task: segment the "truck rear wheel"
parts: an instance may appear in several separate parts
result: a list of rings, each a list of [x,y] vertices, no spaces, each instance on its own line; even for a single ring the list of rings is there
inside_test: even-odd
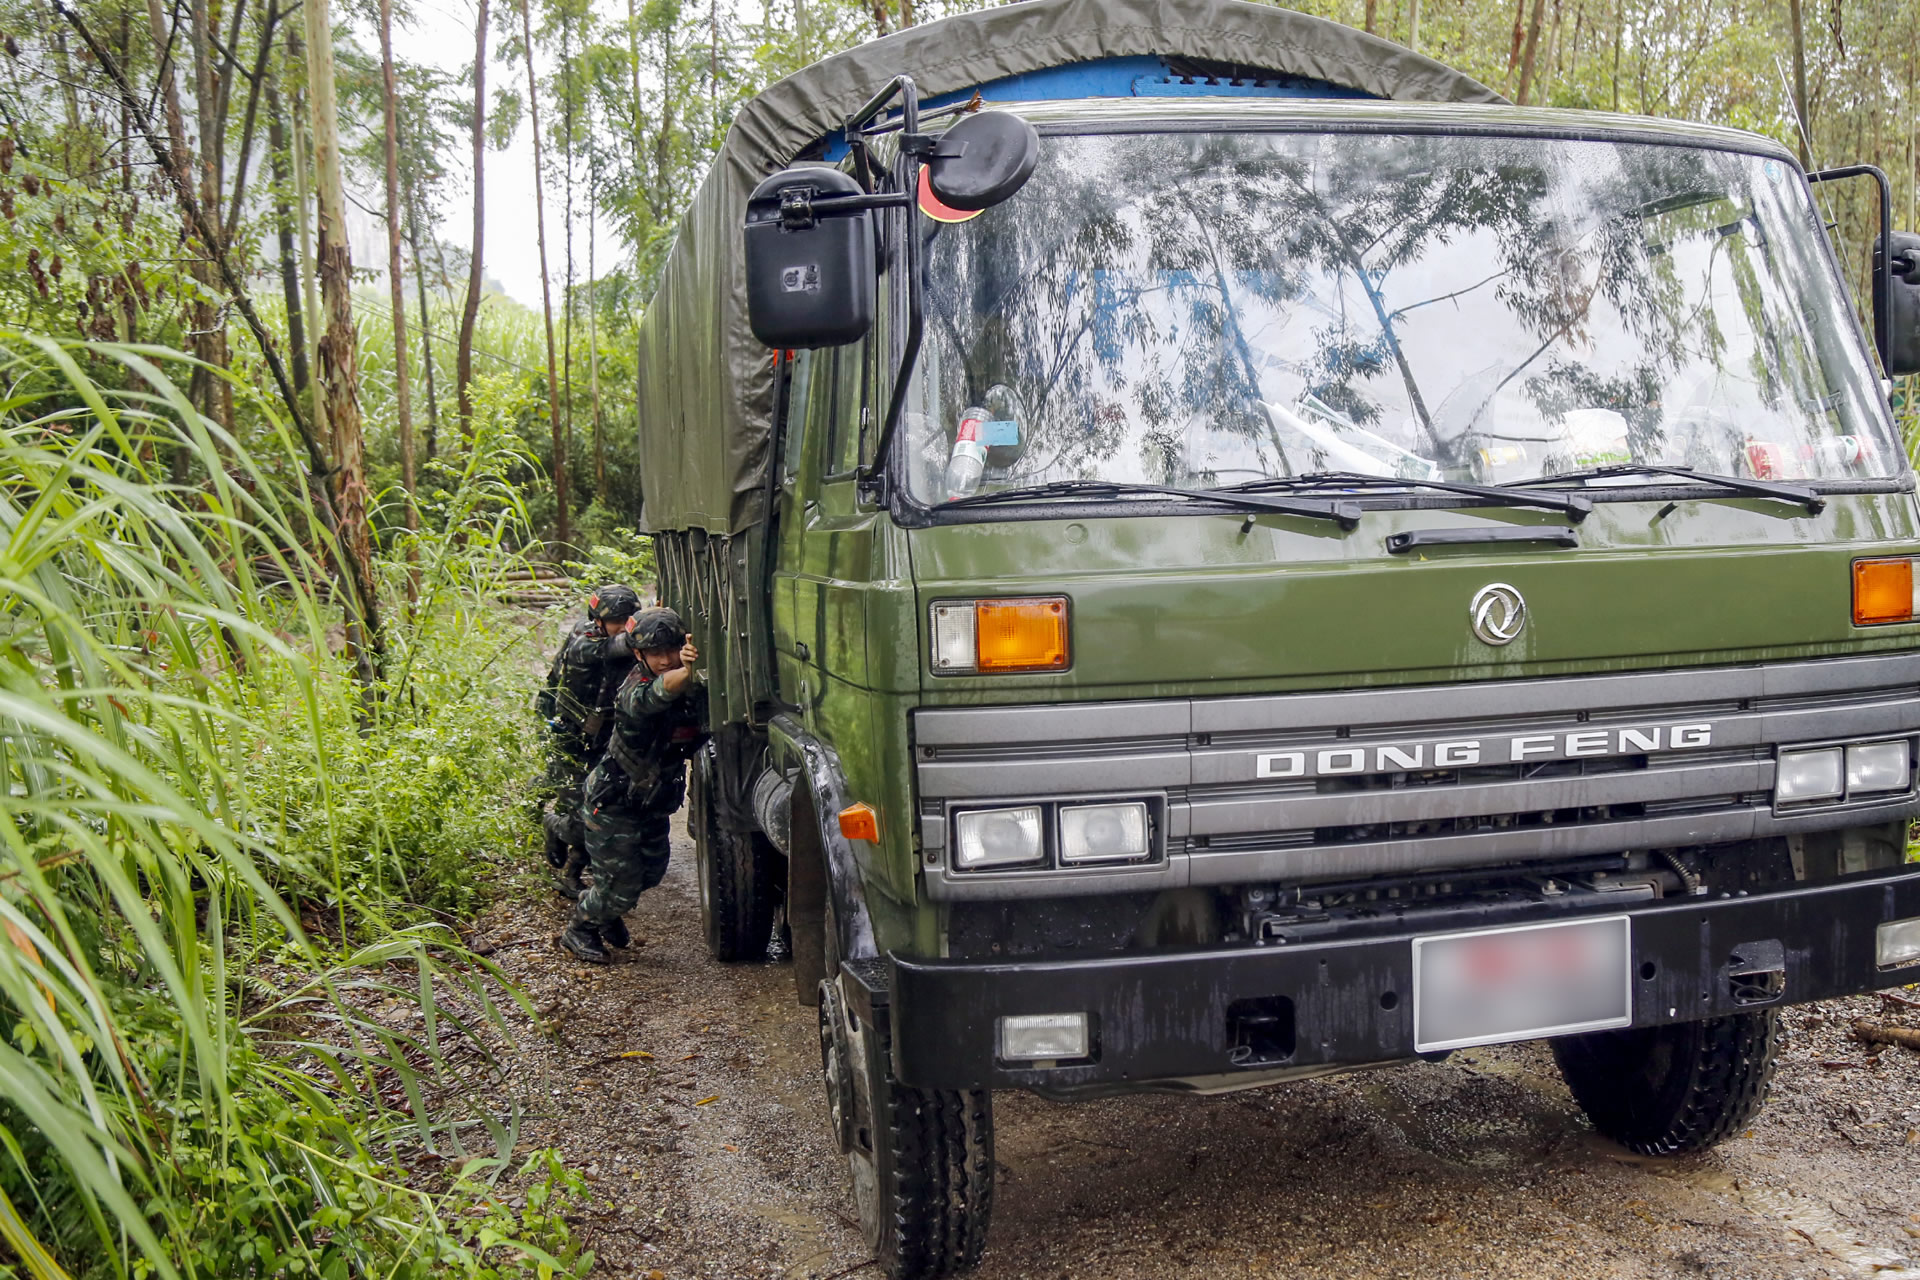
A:
[[[1780,1037],[1777,1010],[1770,1009],[1666,1026],[1589,1033],[1553,1040],[1553,1051],[1564,1080],[1598,1132],[1641,1155],[1671,1155],[1705,1150],[1744,1128],[1762,1106],[1776,1061]]]
[[[694,770],[695,797],[693,834],[703,931],[711,956],[724,963],[765,961],[779,902],[779,852],[759,833],[728,831],[716,818],[709,761],[701,758]]]
[[[991,1210],[994,1175],[991,1094],[983,1090],[926,1090],[904,1085],[892,1076],[889,1048],[877,1030],[848,1008],[838,980],[821,981],[820,1037],[830,1123],[851,1172],[857,1215],[868,1246],[889,1280],[936,1280],[976,1266],[983,1252]]]

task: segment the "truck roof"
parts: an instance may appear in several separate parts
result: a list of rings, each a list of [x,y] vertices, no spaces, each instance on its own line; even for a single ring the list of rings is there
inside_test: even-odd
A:
[[[1412,103],[1375,100],[1284,98],[1254,100],[1184,97],[1180,98],[1057,100],[993,103],[995,108],[1016,112],[1040,126],[1085,126],[1138,125],[1166,122],[1188,126],[1215,121],[1234,129],[1364,123],[1381,127],[1538,134],[1551,137],[1627,140],[1737,151],[1791,160],[1794,154],[1777,140],[1744,130],[1692,122],[1596,111],[1495,105]]]

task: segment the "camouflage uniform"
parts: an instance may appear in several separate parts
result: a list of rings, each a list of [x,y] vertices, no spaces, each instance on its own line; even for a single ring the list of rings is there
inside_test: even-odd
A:
[[[545,789],[556,800],[548,820],[549,830],[574,850],[584,847],[581,805],[585,780],[604,750],[612,729],[613,697],[635,662],[624,633],[607,636],[598,622],[588,621],[575,628],[554,663],[555,707]]]
[[[704,737],[706,690],[696,677],[674,693],[641,662],[636,662],[616,696],[614,731],[605,752],[587,779],[585,828],[593,885],[580,899],[573,918],[575,923],[602,927],[626,914],[644,891],[658,884],[668,866],[670,816],[685,801],[685,764]]]
[[[635,660],[623,630],[608,636],[601,622],[623,620],[639,602],[630,588],[611,585],[602,588],[589,602],[589,618],[571,629],[555,658],[538,701],[538,710],[547,721],[551,736],[546,773],[534,784],[537,805],[553,799],[552,811],[542,818],[548,838],[548,857],[557,866],[567,863],[569,879],[576,881],[586,862],[581,792],[589,771],[603,750],[612,727],[612,698]]]

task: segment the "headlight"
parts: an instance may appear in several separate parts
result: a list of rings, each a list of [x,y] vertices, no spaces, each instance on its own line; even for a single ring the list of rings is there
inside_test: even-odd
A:
[[[1914,560],[1910,558],[1885,558],[1854,561],[1853,566],[1852,612],[1854,625],[1874,625],[1912,621],[1920,611],[1920,597],[1916,597],[1916,586],[1920,586],[1920,576],[1914,573]]]
[[[1003,1060],[1035,1061],[1084,1059],[1090,1055],[1089,1019],[1085,1012],[1067,1014],[1021,1015],[1000,1017],[998,1028],[998,1056]]]
[[[961,870],[1035,863],[1043,858],[1042,811],[1038,805],[1013,808],[962,812],[955,817],[956,864]]]
[[[1920,917],[1880,924],[1876,931],[1876,958],[1878,966],[1883,969],[1909,966],[1920,961]]]
[[[939,602],[931,608],[931,666],[936,674],[988,674],[1064,670],[1068,665],[1068,602],[1065,596],[1050,596]]]
[[[1776,800],[1784,803],[1839,798],[1844,792],[1843,750],[1835,747],[1809,751],[1782,753],[1778,758],[1775,789]]]
[[[1907,790],[1909,780],[1909,747],[1905,740],[1851,746],[1846,749],[1846,784],[1849,795]]]
[[[1147,807],[1143,802],[1132,803],[1068,806],[1060,809],[1060,859],[1062,863],[1084,863],[1144,859],[1149,853]]]

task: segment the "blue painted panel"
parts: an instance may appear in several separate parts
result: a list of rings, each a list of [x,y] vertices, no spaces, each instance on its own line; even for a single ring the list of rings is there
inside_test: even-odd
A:
[[[988,101],[1063,101],[1102,98],[1155,97],[1207,97],[1216,96],[1276,98],[1367,99],[1374,95],[1324,81],[1281,75],[1244,78],[1237,82],[1176,76],[1163,59],[1153,56],[1130,56],[1064,65],[1001,78],[979,86],[977,92]],[[933,109],[968,100],[976,90],[970,88],[931,97],[922,102],[923,109]],[[839,130],[829,135],[826,160],[836,163],[848,150]]]

